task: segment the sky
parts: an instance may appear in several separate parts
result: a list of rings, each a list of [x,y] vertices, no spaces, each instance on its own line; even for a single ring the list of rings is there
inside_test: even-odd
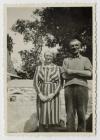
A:
[[[10,7],[8,8],[7,9],[7,33],[9,33],[9,34],[13,39],[14,44],[13,48],[13,52],[11,56],[13,63],[15,68],[20,69],[21,63],[21,58],[18,52],[22,50],[29,50],[33,48],[34,46],[34,44],[30,43],[32,42],[26,43],[23,41],[23,35],[22,35],[18,33],[13,32],[11,29],[12,25],[16,23],[17,19],[21,19],[34,21],[35,18],[38,18],[34,15],[32,15],[32,13],[35,9],[31,7]],[[47,46],[43,46],[42,54],[42,56],[44,52],[48,50]],[[60,46],[57,46],[51,50],[54,52],[57,52],[57,48]]]
[[[9,34],[13,39],[14,44],[13,48],[13,52],[11,56],[13,63],[15,67],[20,67],[21,63],[21,59],[19,53],[17,53],[21,50],[27,49],[31,49],[33,46],[33,44],[29,43],[25,44],[27,43],[24,43],[23,38],[23,36],[18,33],[13,32],[11,29],[12,25],[18,20],[16,19],[23,19],[28,20],[26,19],[32,20],[32,16],[31,16],[33,9],[34,8],[29,7],[31,8],[17,8],[13,7],[15,8],[7,8],[7,33],[9,33]]]

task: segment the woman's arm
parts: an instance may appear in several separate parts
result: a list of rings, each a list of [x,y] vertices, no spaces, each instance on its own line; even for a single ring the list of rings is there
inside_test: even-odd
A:
[[[38,87],[39,83],[38,75],[39,69],[38,71],[39,68],[37,66],[34,76],[34,81],[33,79],[34,83],[34,86],[38,95],[40,99],[40,100],[44,102],[47,101],[46,95],[45,97],[40,90],[39,85]]]
[[[38,85],[39,85],[38,76],[38,70],[39,68],[37,66],[36,68],[33,80],[33,84],[38,95],[40,93],[40,89]]]
[[[61,88],[61,83],[60,74],[60,70],[58,70],[57,73],[58,80],[58,84],[54,93],[51,93],[48,97],[50,100],[54,98],[58,93],[59,95],[59,92]]]

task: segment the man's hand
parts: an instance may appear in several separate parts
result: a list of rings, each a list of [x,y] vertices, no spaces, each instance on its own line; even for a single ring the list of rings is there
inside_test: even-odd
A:
[[[75,74],[75,71],[70,69],[67,69],[66,72],[68,74]]]

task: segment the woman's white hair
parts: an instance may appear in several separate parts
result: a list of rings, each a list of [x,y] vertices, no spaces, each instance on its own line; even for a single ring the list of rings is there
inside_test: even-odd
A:
[[[49,51],[44,52],[44,57],[47,55],[49,55],[53,57],[54,57],[54,53],[52,51],[48,50]]]

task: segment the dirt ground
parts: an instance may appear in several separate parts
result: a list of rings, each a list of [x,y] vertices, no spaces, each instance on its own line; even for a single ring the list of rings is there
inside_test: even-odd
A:
[[[32,116],[32,114],[36,114],[36,94],[34,90],[32,89],[34,88],[27,88],[27,90],[24,90],[24,94],[17,94],[13,96],[16,96],[16,100],[15,101],[11,101],[9,100],[11,96],[12,96],[11,91],[15,89],[13,88],[15,87],[11,88],[12,87],[8,88],[9,94],[8,92],[7,108],[7,131],[10,132],[16,133],[19,132],[24,132],[24,128],[26,124],[26,122],[28,123],[27,121],[31,118],[31,122],[29,122],[28,126],[32,128],[34,124],[31,123],[36,123],[35,117],[34,119]],[[66,119],[65,109],[64,96],[64,89],[62,89],[60,93],[61,103],[61,113],[60,111],[61,116],[61,120],[64,120],[65,123]],[[91,85],[91,81],[89,81],[89,101],[88,106],[87,117],[88,117],[90,113],[91,115],[92,109],[92,98]],[[18,87],[16,91],[21,89],[22,91],[22,89],[20,86],[18,90]]]

